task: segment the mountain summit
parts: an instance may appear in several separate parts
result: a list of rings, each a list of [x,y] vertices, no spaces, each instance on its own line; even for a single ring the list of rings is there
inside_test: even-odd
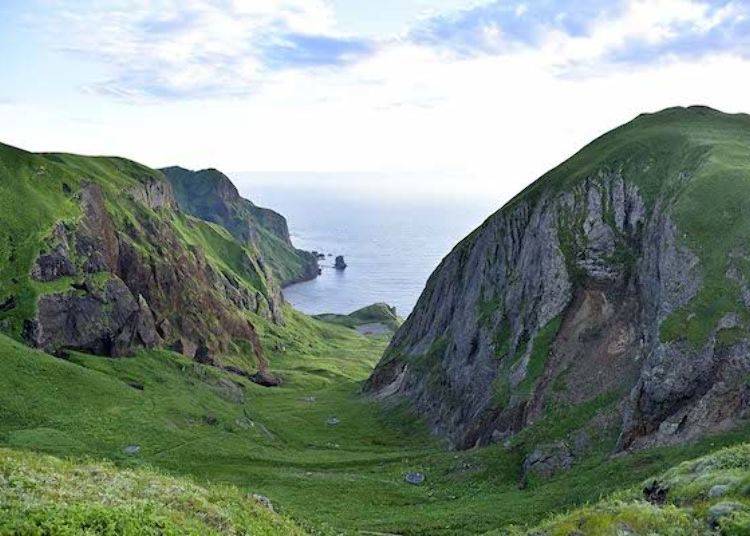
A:
[[[505,439],[549,417],[558,421],[575,413],[576,421],[619,427],[618,449],[627,449],[682,442],[704,433],[728,428],[746,415],[750,402],[750,200],[750,116],[729,115],[704,107],[689,107],[643,115],[601,137],[524,190],[454,248],[433,273],[412,314],[397,333],[364,389],[382,399],[407,400],[429,423],[434,432],[444,436],[458,449]]]

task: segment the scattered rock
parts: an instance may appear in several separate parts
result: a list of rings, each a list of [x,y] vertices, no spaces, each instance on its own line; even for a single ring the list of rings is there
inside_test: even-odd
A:
[[[140,450],[140,446],[136,445],[127,445],[123,450],[124,453],[129,455],[133,455],[138,454]]]
[[[425,475],[420,472],[409,472],[405,474],[404,480],[408,483],[414,485],[420,485],[424,483],[425,479]]]
[[[203,422],[208,425],[213,426],[217,424],[218,424],[218,419],[215,415],[211,414],[208,414],[203,416]]]
[[[337,270],[343,270],[347,268],[347,265],[345,261],[343,256],[340,255],[335,258],[334,268]]]
[[[32,268],[31,276],[36,280],[46,282],[55,280],[65,276],[72,276],[76,274],[76,268],[63,251],[59,250],[40,255]]]
[[[709,490],[708,495],[711,498],[721,497],[727,493],[729,489],[729,485],[715,485]]]
[[[194,358],[198,363],[214,366],[217,364],[214,359],[210,354],[209,350],[205,342],[201,342],[197,347],[195,351]]]
[[[669,487],[662,484],[655,480],[643,489],[644,498],[650,503],[656,505],[663,505],[666,501],[667,496],[669,491]]]
[[[559,471],[570,469],[573,463],[574,457],[568,445],[561,441],[547,445],[543,445],[536,447],[532,453],[527,456],[523,463],[523,468],[524,478],[532,474],[547,478],[552,476]]]
[[[723,518],[737,511],[745,509],[745,506],[739,503],[729,502],[723,502],[713,505],[708,511],[708,523],[710,527],[715,529],[719,527],[719,521]]]
[[[326,420],[326,424],[329,426],[337,426],[340,424],[340,420],[336,417],[330,417]]]
[[[272,503],[269,498],[263,495],[257,494],[252,494],[252,498],[258,503],[272,512],[274,512],[274,508]]]
[[[250,375],[250,380],[259,385],[266,387],[277,387],[282,384],[282,380],[278,377],[274,376],[267,372],[260,371],[251,376]]]
[[[306,396],[302,398],[302,401],[309,403],[315,403],[316,401],[316,397],[314,396]]]
[[[0,303],[0,312],[6,312],[11,310],[15,308],[17,304],[16,297],[14,296],[10,296],[6,299]]]

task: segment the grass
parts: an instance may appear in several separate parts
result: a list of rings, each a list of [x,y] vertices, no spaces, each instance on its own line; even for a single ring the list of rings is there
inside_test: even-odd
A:
[[[327,322],[353,328],[363,325],[377,323],[385,326],[392,331],[396,331],[403,321],[395,312],[395,310],[386,304],[382,303],[376,303],[357,310],[347,315],[335,314],[324,314],[316,315],[314,318]]]
[[[199,218],[213,222],[225,228],[241,245],[257,247],[278,281],[284,285],[304,277],[311,263],[311,254],[297,250],[288,241],[288,232],[285,219],[271,210],[258,207],[248,200],[239,197],[227,177],[215,169],[208,169],[195,172],[177,167],[172,167],[161,170],[172,185],[176,197],[183,210]]]
[[[626,534],[641,535],[655,534],[674,535],[702,535],[712,533],[728,535],[750,534],[750,445],[745,444],[723,449],[699,459],[684,462],[660,475],[650,479],[633,488],[621,491],[602,501],[552,518],[530,531],[518,530],[517,534],[529,534],[554,536],[571,534],[592,535]],[[643,489],[654,482],[668,489],[666,505],[655,505],[644,500]],[[714,513],[723,508],[729,513],[720,517]]]
[[[591,501],[682,460],[743,439],[743,431],[684,447],[658,450],[615,459],[608,457],[615,439],[607,436],[568,473],[518,489],[522,457],[538,442],[562,435],[589,419],[600,406],[559,413],[507,449],[499,445],[462,452],[447,452],[404,407],[390,412],[359,395],[360,382],[366,378],[388,341],[363,337],[346,328],[311,320],[288,308],[286,327],[266,323],[259,327],[266,347],[274,349],[274,340],[286,340],[286,350],[269,351],[272,368],[285,379],[282,388],[269,389],[166,351],[145,351],[130,359],[110,359],[73,353],[68,361],[57,359],[0,336],[0,355],[3,371],[0,381],[0,445],[14,449],[114,464],[119,469],[156,471],[176,478],[189,477],[199,486],[219,483],[236,487],[240,494],[259,493],[270,497],[278,511],[306,530],[322,534],[353,534],[363,531],[406,534],[477,534],[511,524],[539,522],[546,514]],[[416,470],[428,475],[424,486],[412,486],[404,482],[404,473]],[[141,450],[133,456],[123,449],[136,444]],[[331,416],[340,420],[336,427],[326,423]]]
[[[217,485],[201,486],[188,479],[170,477],[162,472],[146,469],[121,469],[111,463],[62,460],[54,457],[0,448],[0,534],[27,535],[46,535],[113,534],[128,536],[144,535],[237,535],[242,534],[265,535],[301,535],[305,532],[290,521],[277,515],[253,498],[234,487]]]

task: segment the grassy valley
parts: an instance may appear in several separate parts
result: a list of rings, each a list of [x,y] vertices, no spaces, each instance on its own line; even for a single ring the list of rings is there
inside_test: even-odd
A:
[[[366,378],[387,343],[383,338],[365,338],[350,329],[312,320],[288,310],[289,324],[283,328],[269,323],[261,331],[264,342],[271,348],[277,340],[286,340],[286,346],[268,353],[272,366],[285,379],[281,388],[267,389],[232,374],[199,364],[172,352],[145,349],[132,358],[114,360],[74,353],[65,361],[28,348],[3,336],[0,340],[3,374],[0,378],[0,435],[5,463],[34,468],[41,464],[56,472],[74,471],[73,462],[87,467],[105,460],[116,465],[104,469],[146,470],[136,478],[151,478],[152,471],[178,478],[188,477],[197,487],[230,484],[240,492],[225,491],[232,499],[257,492],[270,498],[276,510],[310,533],[478,534],[513,524],[534,524],[553,512],[594,500],[624,486],[633,485],[675,463],[742,440],[742,431],[690,445],[610,458],[612,437],[604,437],[572,471],[546,480],[533,480],[522,490],[518,483],[525,442],[462,452],[449,452],[402,408],[387,409],[359,395],[360,382]],[[406,483],[403,476],[410,471],[421,471],[427,478],[420,487]],[[555,429],[542,422],[529,446],[544,436],[555,437]],[[23,454],[33,450],[72,460],[64,463]]]
[[[502,300],[493,293],[497,272],[490,270],[486,292],[470,287],[439,292],[430,285],[422,301],[435,299],[436,315],[412,315],[404,326],[436,337],[405,365],[430,390],[445,394],[434,405],[451,402],[463,423],[480,424],[486,414],[459,411],[466,398],[445,382],[459,377],[474,389],[478,385],[468,366],[500,373],[479,392],[500,406],[529,397],[543,381],[550,400],[513,433],[452,451],[449,441],[408,397],[391,397],[408,375],[388,377],[397,387],[388,394],[362,390],[390,343],[392,354],[403,351],[398,342],[402,321],[386,304],[375,304],[346,315],[305,316],[284,302],[280,285],[304,275],[309,255],[292,247],[283,217],[240,198],[234,186],[218,171],[192,172],[173,167],[163,173],[123,159],[30,153],[0,144],[0,397],[0,534],[338,534],[407,535],[671,533],[747,533],[748,423],[741,417],[716,434],[627,453],[618,448],[622,405],[630,386],[617,384],[577,399],[578,392],[596,384],[587,368],[547,375],[560,334],[589,345],[601,330],[583,297],[577,303],[585,329],[569,329],[576,321],[556,315],[518,345],[528,347],[525,376],[512,385],[509,381],[524,350],[511,351]],[[710,300],[711,315],[696,315],[705,300],[702,291],[666,316],[661,336],[689,343],[693,332],[720,342],[720,363],[740,363],[730,378],[738,381],[747,317],[707,334],[696,322],[743,310],[739,301]],[[576,454],[547,474],[526,470],[529,457],[549,446]],[[434,329],[443,314],[452,322],[462,314],[492,337],[464,337],[469,321],[450,329]],[[698,108],[687,115],[709,134],[717,131],[714,114]],[[642,488],[655,479],[669,489],[658,505],[644,500]],[[42,344],[45,329],[79,333],[81,337],[50,345]],[[675,220],[697,237],[696,211],[685,205]],[[711,159],[702,162],[702,180],[691,187],[689,202],[716,172]],[[456,273],[475,274],[463,252],[471,237],[456,249]],[[662,168],[646,166],[640,186],[650,207],[649,181]],[[619,170],[630,169],[604,140],[598,146]],[[442,307],[443,295],[460,300],[473,291],[480,302]],[[706,262],[705,280],[715,282],[726,265]],[[541,180],[565,188],[565,165]],[[460,342],[468,355],[461,368],[448,370]],[[620,176],[592,186],[587,199],[616,183]],[[615,221],[615,210],[603,205],[592,216]],[[96,356],[96,348],[107,348],[122,340],[121,351]],[[489,367],[476,358],[479,348],[492,353]],[[746,118],[727,119],[744,135]],[[570,353],[571,365],[583,362],[588,354]],[[584,173],[602,162],[575,161],[580,165]],[[742,236],[733,232],[723,247],[735,246]],[[607,280],[585,290],[601,292]],[[110,296],[106,289],[116,284],[121,293]],[[639,207],[635,196],[622,206]],[[418,403],[430,405],[430,400],[417,394]],[[667,135],[652,125],[651,135]],[[152,340],[132,335],[148,331]],[[706,454],[710,458],[677,465]]]

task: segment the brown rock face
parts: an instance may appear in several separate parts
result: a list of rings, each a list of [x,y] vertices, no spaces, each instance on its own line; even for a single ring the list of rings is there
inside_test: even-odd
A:
[[[127,192],[135,207],[131,212],[138,220],[118,224],[108,211],[101,187],[95,184],[84,186],[79,194],[82,217],[70,230],[58,223],[48,241],[49,251],[42,252],[33,266],[31,276],[40,281],[53,281],[65,276],[81,281],[65,291],[39,296],[36,317],[27,323],[26,335],[31,343],[50,352],[72,349],[110,356],[129,355],[137,348],[165,345],[203,362],[215,364],[215,356],[232,350],[237,341],[247,341],[256,355],[260,371],[270,376],[254,327],[243,313],[250,312],[265,316],[272,321],[282,321],[279,306],[281,299],[277,286],[268,278],[268,297],[243,285],[231,275],[218,270],[206,257],[201,249],[187,245],[180,237],[171,223],[176,205],[168,183],[152,180]],[[257,270],[248,256],[247,269]],[[151,216],[146,208],[157,213]],[[267,274],[257,276],[265,279]]]

